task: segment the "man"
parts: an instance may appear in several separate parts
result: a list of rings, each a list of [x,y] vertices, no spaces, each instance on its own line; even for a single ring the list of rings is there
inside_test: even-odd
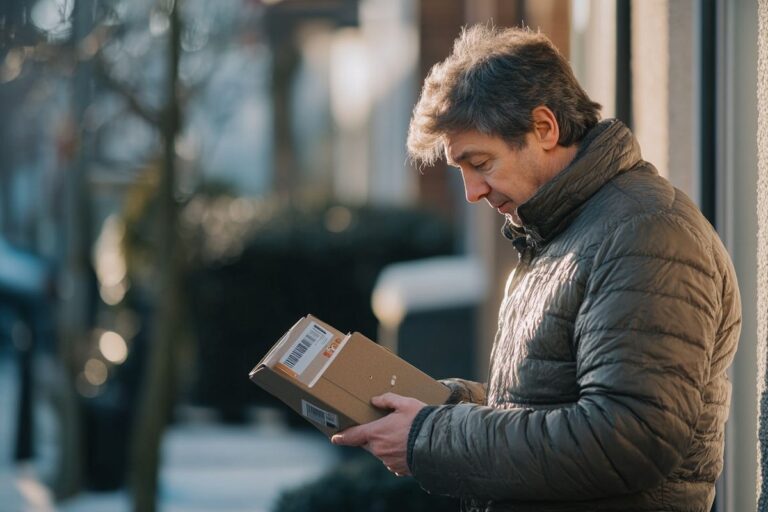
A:
[[[413,158],[431,164],[444,152],[449,163],[460,168],[469,202],[484,200],[506,217],[504,233],[521,256],[508,280],[491,357],[488,386],[453,379],[451,404],[435,407],[390,393],[373,399],[374,405],[393,411],[378,421],[346,430],[333,438],[333,443],[366,447],[398,475],[412,474],[427,491],[461,497],[469,510],[560,511],[570,510],[709,511],[714,499],[714,483],[722,469],[724,430],[731,390],[726,373],[735,352],[741,322],[739,294],[731,262],[716,233],[688,197],[670,185],[642,156],[633,134],[618,120],[597,121],[599,105],[591,101],[576,81],[569,66],[545,36],[522,29],[501,30],[477,25],[459,36],[451,56],[430,71],[412,119],[408,143]]]

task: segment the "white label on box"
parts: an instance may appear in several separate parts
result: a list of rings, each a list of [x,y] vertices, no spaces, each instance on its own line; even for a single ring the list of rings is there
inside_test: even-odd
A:
[[[288,351],[280,361],[284,365],[300,375],[314,359],[325,347],[332,337],[332,334],[314,322],[310,322]]]
[[[337,415],[324,410],[302,399],[302,414],[310,420],[330,428],[339,428],[338,416]]]

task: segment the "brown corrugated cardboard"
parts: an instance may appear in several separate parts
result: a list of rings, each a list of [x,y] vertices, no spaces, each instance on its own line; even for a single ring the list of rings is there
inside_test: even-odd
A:
[[[269,352],[250,373],[251,380],[284,402],[329,436],[354,425],[370,422],[386,415],[387,411],[375,408],[370,403],[371,397],[389,392],[416,398],[426,403],[435,405],[444,403],[450,393],[447,387],[438,382],[389,351],[357,332],[346,335],[309,314],[297,322],[272,348]]]

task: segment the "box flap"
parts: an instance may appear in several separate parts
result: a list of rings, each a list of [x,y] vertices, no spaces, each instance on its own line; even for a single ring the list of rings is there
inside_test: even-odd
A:
[[[389,392],[412,397],[433,405],[443,404],[450,394],[448,388],[356,331],[352,335],[333,363],[326,370],[321,380],[328,380],[366,404],[370,404],[370,397]]]

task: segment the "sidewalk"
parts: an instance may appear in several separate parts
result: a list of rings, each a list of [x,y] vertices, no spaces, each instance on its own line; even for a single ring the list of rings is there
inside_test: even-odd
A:
[[[291,431],[277,424],[235,427],[211,424],[173,427],[167,434],[164,443],[164,462],[161,470],[160,495],[161,511],[166,512],[267,512],[281,490],[298,485],[319,475],[337,460],[334,449],[323,436],[312,431]],[[130,508],[126,493],[98,494],[91,493],[80,496],[59,505],[59,512],[127,512]]]
[[[164,459],[160,480],[160,511],[168,512],[267,512],[281,490],[301,484],[319,475],[337,460],[334,449],[323,436],[308,430],[292,431],[278,425],[232,427],[212,424],[173,427],[167,434],[164,443]],[[0,512],[126,512],[130,510],[130,502],[125,491],[107,493],[83,493],[62,503],[54,504],[47,489],[36,481],[30,468],[6,468],[0,471]]]
[[[267,512],[282,490],[301,484],[320,475],[337,461],[338,452],[322,434],[311,429],[291,430],[284,426],[272,411],[259,411],[259,421],[252,424],[231,426],[198,419],[172,426],[164,437],[159,499],[161,512]],[[0,357],[0,437],[0,512],[130,512],[129,497],[125,491],[106,493],[83,493],[67,501],[54,504],[47,488],[38,482],[30,465],[19,466],[12,463],[11,448],[15,436],[16,376],[14,365]]]

